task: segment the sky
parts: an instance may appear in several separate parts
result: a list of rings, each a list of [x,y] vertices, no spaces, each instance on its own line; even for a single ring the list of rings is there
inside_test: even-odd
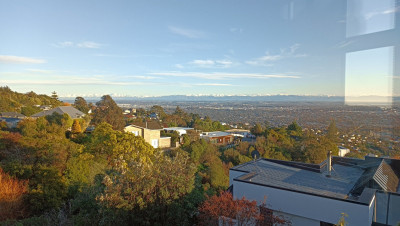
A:
[[[33,92],[50,95],[53,90],[63,97],[112,95],[117,96],[213,95],[333,95],[337,96],[352,95],[391,95],[394,63],[394,54],[399,45],[400,34],[395,22],[399,15],[399,8],[395,0],[253,0],[249,1],[229,0],[187,0],[134,0],[130,1],[78,0],[60,1],[0,0],[0,86],[7,86],[18,92]],[[376,54],[356,54],[369,49],[378,49]],[[375,86],[384,76],[386,87],[380,88]],[[377,64],[376,57],[386,54]],[[367,79],[363,79],[364,74],[369,74]],[[364,89],[355,87],[362,84]]]

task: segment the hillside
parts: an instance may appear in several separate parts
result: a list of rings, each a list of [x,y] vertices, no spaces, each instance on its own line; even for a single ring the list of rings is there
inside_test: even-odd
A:
[[[46,95],[38,95],[32,91],[24,94],[12,91],[9,87],[5,86],[6,87],[0,87],[0,112],[18,112],[28,116],[41,111],[40,108],[35,107],[35,105],[52,105],[53,107],[58,106],[62,104],[62,102],[56,99]]]

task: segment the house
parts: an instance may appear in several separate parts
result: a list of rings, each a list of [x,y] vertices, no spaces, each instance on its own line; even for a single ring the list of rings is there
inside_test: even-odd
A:
[[[25,115],[15,112],[1,112],[0,115],[0,121],[2,121],[6,122],[8,128],[16,128],[19,122],[26,117]]]
[[[164,131],[168,133],[171,133],[176,131],[179,135],[180,136],[185,135],[183,134],[187,134],[187,130],[193,130],[193,128],[183,127],[169,127],[167,128],[163,128]]]
[[[167,148],[171,147],[171,137],[161,137],[160,134],[162,127],[158,125],[160,124],[154,123],[150,123],[147,122],[143,123],[137,123],[126,126],[124,129],[125,132],[130,132],[136,135],[136,136],[140,136],[144,138],[144,140],[150,144],[155,148]]]
[[[61,106],[49,110],[40,112],[31,116],[33,118],[37,118],[49,115],[52,115],[53,113],[57,113],[61,115],[65,114],[65,113],[69,115],[72,119],[77,119],[82,118],[86,115],[84,113],[71,106]]]
[[[240,129],[232,129],[224,131],[236,137],[240,137],[244,138],[252,136],[250,132],[250,130]]]
[[[204,139],[210,142],[211,143],[219,145],[226,145],[231,144],[234,140],[234,136],[230,134],[225,132],[216,131],[214,132],[204,132],[200,135],[200,139]]]
[[[342,213],[349,215],[345,219],[348,225],[396,225],[400,220],[400,197],[399,190],[400,160],[371,157],[365,157],[365,160],[341,157],[328,157],[321,165],[269,159],[260,159],[230,168],[230,190],[236,200],[244,197],[250,200],[256,200],[260,205],[265,200],[268,207],[273,210],[275,215],[280,215],[291,221],[293,225],[332,225],[337,223]]]
[[[337,148],[339,149],[338,156],[343,157],[351,151],[347,148],[340,146]]]

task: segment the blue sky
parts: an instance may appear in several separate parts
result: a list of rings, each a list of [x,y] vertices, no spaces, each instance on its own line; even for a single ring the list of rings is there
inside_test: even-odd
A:
[[[100,96],[106,94],[122,96],[198,95],[216,94],[223,95],[265,95],[272,94],[317,95],[345,95],[345,77],[353,75],[345,73],[361,70],[346,70],[346,54],[357,46],[357,41],[348,37],[393,29],[395,15],[400,13],[393,0],[345,0],[297,0],[277,1],[273,0],[247,1],[230,0],[210,1],[145,0],[141,1],[22,1],[10,1],[0,0],[0,83],[20,92],[32,91],[47,94],[55,91],[61,96]],[[361,58],[366,54],[359,54],[357,62],[367,63],[375,60],[371,57]],[[397,39],[396,35],[385,35],[383,39]],[[380,77],[369,76],[371,84]],[[387,95],[387,91],[375,94]]]

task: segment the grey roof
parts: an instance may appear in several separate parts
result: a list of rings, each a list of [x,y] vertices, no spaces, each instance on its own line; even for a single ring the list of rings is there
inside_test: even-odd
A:
[[[66,113],[67,114],[73,119],[80,118],[84,116],[85,114],[82,112],[71,106],[60,106],[47,111],[43,111],[33,115],[31,117],[35,118],[44,116],[51,115],[55,112],[62,115],[62,114]]]
[[[8,118],[25,118],[26,116],[20,113],[16,112],[1,112],[0,115],[1,117]]]
[[[277,163],[270,161],[267,159],[259,159],[245,164],[234,167],[233,170],[240,170],[255,173],[253,177],[245,178],[245,180],[264,185],[267,185],[276,187],[321,195],[344,199],[348,198],[349,193],[355,184],[358,178],[363,174],[364,170],[359,168],[344,166],[337,164],[333,164],[333,168],[334,170],[331,177],[327,177],[326,174]],[[239,180],[244,178],[238,178]]]
[[[236,180],[285,189],[342,199],[345,199],[359,202],[368,203],[371,199],[371,189],[376,189],[388,192],[396,192],[399,190],[400,160],[374,157],[367,157],[364,159],[358,159],[342,157],[332,157],[332,169],[331,176],[327,177],[326,167],[324,162],[319,165],[269,159],[261,159],[233,167],[231,170],[243,171],[248,173],[235,179]]]
[[[207,132],[207,134],[205,135],[201,135],[203,136],[212,138],[213,137],[219,137],[226,136],[230,136],[231,134],[224,132],[218,131],[214,131],[216,132]]]

